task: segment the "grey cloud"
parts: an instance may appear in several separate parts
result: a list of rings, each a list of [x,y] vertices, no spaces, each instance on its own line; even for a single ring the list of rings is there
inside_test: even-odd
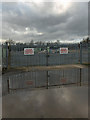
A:
[[[28,4],[22,3],[24,4],[18,3],[7,3],[9,4],[3,3],[2,9],[3,10],[2,14],[3,13],[2,19],[3,17],[3,24],[2,22],[3,28],[3,39],[8,39],[8,37],[12,37],[12,39],[17,40],[27,41],[31,39],[36,40],[46,41],[49,40],[55,40],[59,39],[64,41],[65,40],[69,40],[82,38],[88,34],[88,3],[72,3],[69,9],[68,9],[64,12],[60,14],[54,12],[53,9],[55,7],[55,3],[51,2],[53,3],[45,3],[37,4],[39,5],[32,3],[31,5],[30,3]],[[23,34],[24,31],[25,33],[25,28],[29,26],[30,30],[36,29],[38,33],[43,33],[43,35],[33,34]],[[12,29],[16,31],[21,32],[21,34],[18,34],[12,33]],[[60,10],[62,10],[62,6],[60,6]]]

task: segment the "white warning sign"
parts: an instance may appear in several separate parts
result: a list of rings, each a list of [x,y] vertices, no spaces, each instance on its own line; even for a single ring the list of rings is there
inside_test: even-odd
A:
[[[24,48],[24,55],[34,55],[34,48]]]
[[[68,48],[60,48],[60,54],[68,54]]]

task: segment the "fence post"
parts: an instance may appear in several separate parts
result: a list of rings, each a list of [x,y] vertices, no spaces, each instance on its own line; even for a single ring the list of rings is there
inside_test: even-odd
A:
[[[8,77],[7,84],[8,93],[10,93],[9,84],[9,79]]]
[[[80,69],[80,87],[81,85],[81,78],[82,80],[81,68]]]
[[[82,42],[80,42],[80,64],[82,64]]]
[[[10,69],[11,57],[11,46],[9,41],[8,46],[8,69]]]
[[[48,66],[48,44],[47,42],[46,51],[46,66]]]
[[[48,88],[48,70],[47,72],[47,90]]]
[[[8,42],[6,42],[6,67],[8,70]]]
[[[48,66],[48,62],[49,52],[48,44],[47,42],[46,51],[46,66]],[[48,88],[48,81],[49,83],[48,79],[49,77],[48,70],[46,74],[47,74],[47,80],[46,85],[47,83],[47,90]]]

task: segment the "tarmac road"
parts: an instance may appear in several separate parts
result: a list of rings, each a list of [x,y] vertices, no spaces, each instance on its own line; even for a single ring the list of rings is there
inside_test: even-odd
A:
[[[3,118],[88,118],[88,88],[86,87],[76,87],[74,88],[62,88],[48,89],[40,90],[40,89],[36,91],[20,91],[17,93],[13,94],[9,94],[5,96],[3,96],[2,109],[3,110],[2,113]]]

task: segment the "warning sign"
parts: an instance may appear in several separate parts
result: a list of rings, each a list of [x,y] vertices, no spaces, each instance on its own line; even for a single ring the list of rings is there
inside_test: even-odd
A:
[[[33,81],[27,81],[26,84],[28,85],[32,85],[33,83]]]
[[[34,48],[24,48],[24,55],[34,55]]]
[[[61,81],[62,83],[66,83],[66,79],[64,78],[62,78]]]
[[[60,54],[68,54],[68,48],[60,48]]]

